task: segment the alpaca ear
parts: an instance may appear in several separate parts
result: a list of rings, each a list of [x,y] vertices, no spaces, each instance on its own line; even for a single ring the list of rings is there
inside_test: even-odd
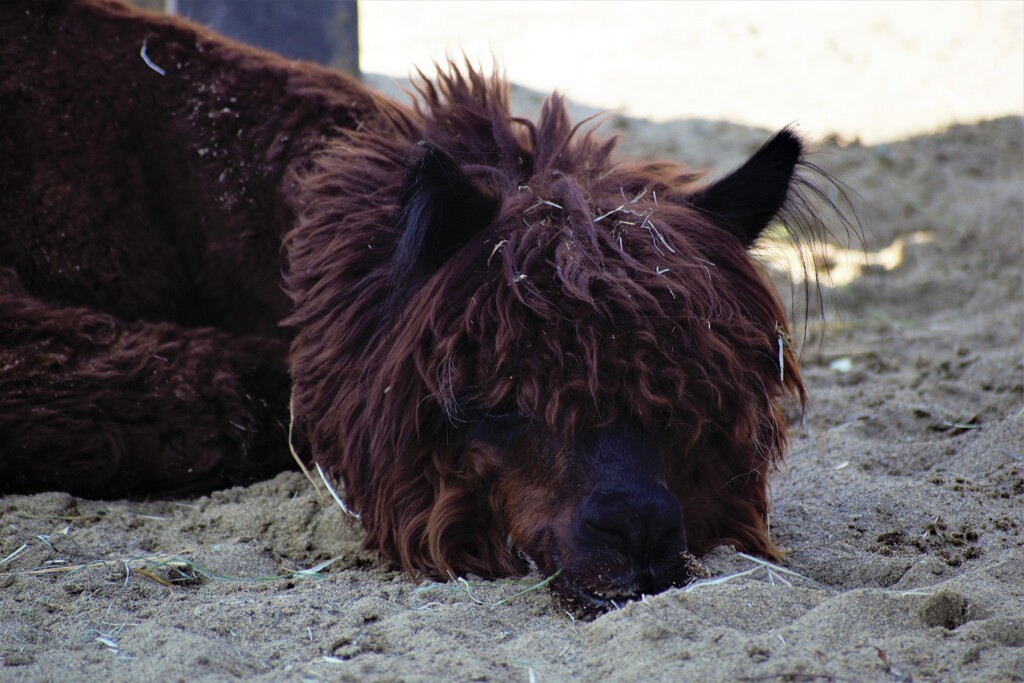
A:
[[[725,177],[696,192],[690,199],[692,205],[704,213],[717,225],[735,235],[746,246],[750,246],[784,205],[795,170],[803,151],[803,146],[797,135],[787,128],[780,131],[770,139],[740,167]]]
[[[498,199],[475,185],[448,154],[426,141],[417,144],[423,153],[409,171],[402,193],[397,226],[401,233],[393,266],[396,274],[403,274],[414,279],[426,278],[438,270],[450,256],[488,226],[496,215],[499,204]]]

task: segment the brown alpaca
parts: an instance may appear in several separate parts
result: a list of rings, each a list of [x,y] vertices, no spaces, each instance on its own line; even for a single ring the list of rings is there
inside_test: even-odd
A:
[[[420,100],[413,110],[384,99],[344,76],[249,49],[181,21],[101,2],[38,0],[0,6],[0,491],[61,489],[92,497],[201,490],[265,477],[287,466],[288,402],[314,461],[344,486],[343,495],[361,514],[368,546],[413,575],[519,576],[534,562],[566,603],[582,612],[688,581],[687,557],[724,543],[774,559],[779,556],[766,531],[768,475],[786,448],[786,426],[777,404],[804,395],[778,296],[746,249],[769,222],[795,204],[791,185],[815,191],[798,173],[803,147],[792,131],[782,130],[736,172],[712,184],[672,162],[613,162],[613,143],[571,125],[560,97],[551,96],[536,123],[510,116],[506,84],[453,66],[418,85]]]

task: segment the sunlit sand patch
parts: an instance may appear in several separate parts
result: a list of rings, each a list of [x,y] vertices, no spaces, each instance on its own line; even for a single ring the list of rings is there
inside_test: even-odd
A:
[[[787,275],[793,284],[801,284],[807,281],[816,282],[829,287],[841,287],[849,284],[863,275],[866,270],[873,269],[892,271],[903,263],[906,245],[933,242],[934,234],[927,232],[915,232],[908,235],[894,239],[890,245],[874,252],[855,249],[850,249],[828,242],[815,242],[808,245],[801,245],[785,238],[767,237],[758,241],[753,250],[755,257],[774,271]]]

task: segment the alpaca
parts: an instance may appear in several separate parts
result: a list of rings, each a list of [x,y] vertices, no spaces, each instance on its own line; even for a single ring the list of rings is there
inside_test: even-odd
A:
[[[801,140],[790,128],[776,134],[740,168],[715,182],[674,162],[614,160],[614,140],[570,122],[561,96],[551,95],[535,122],[512,116],[505,81],[453,63],[420,80],[412,107],[390,101],[343,75],[241,46],[184,21],[95,0],[25,0],[0,6],[0,418],[0,491],[60,490],[97,497],[194,492],[265,478],[289,466],[289,404],[302,453],[338,484],[366,530],[366,545],[413,576],[516,576],[538,567],[564,604],[585,614],[690,581],[693,557],[723,543],[776,560],[781,554],[767,534],[768,478],[788,443],[783,403],[805,398],[779,294],[747,250],[771,221],[807,211],[812,185]]]

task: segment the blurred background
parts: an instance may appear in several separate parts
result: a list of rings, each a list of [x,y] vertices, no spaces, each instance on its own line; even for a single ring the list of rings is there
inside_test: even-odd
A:
[[[755,2],[536,0],[362,0],[137,0],[143,4],[200,21],[227,35],[298,58],[313,60],[365,75],[372,85],[387,88],[419,67],[430,73],[433,62],[465,55],[476,64],[499,65],[516,84],[545,93],[558,88],[579,104],[658,121],[695,118],[772,129],[795,123],[812,138],[833,134],[870,144],[937,130],[950,124],[1024,113],[1024,2],[1009,0],[849,2]]]
[[[1024,2],[941,1],[937,2],[722,2],[666,1],[590,2],[573,0],[537,2],[360,2],[361,65],[365,72],[407,76],[411,64],[422,65],[464,51],[474,61],[490,62],[492,52],[513,82],[544,92],[559,88],[577,102],[655,120],[682,118],[720,119],[774,130],[795,121],[812,137],[835,132],[870,143],[935,129],[950,123],[1024,112]]]

